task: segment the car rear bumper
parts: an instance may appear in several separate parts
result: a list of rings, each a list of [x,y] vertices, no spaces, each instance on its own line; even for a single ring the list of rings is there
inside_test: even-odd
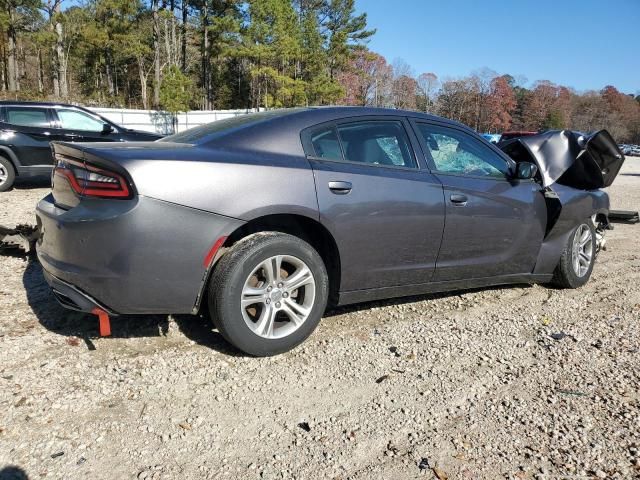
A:
[[[50,194],[38,203],[36,213],[40,234],[36,248],[39,260],[45,272],[45,278],[64,307],[89,312],[96,306],[112,314],[175,313],[193,313],[208,274],[208,266],[205,260],[213,244],[221,237],[228,235],[245,222],[238,220],[142,196],[129,200],[85,199],[76,207],[66,210],[56,206]]]
[[[83,292],[74,286],[56,277],[43,269],[44,278],[51,288],[52,292],[59,303],[66,308],[73,310],[89,313],[93,312],[97,307],[111,315],[117,315],[107,307],[101,304],[89,295]]]

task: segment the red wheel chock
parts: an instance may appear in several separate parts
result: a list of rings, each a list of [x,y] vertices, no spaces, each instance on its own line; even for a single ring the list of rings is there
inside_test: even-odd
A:
[[[98,316],[99,320],[99,333],[101,337],[108,336],[112,335],[111,334],[110,321],[109,316],[107,312],[101,309],[96,307],[92,311],[91,313]]]

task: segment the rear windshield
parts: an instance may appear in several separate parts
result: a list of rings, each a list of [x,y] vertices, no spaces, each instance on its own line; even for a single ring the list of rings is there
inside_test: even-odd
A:
[[[172,142],[179,143],[198,144],[230,131],[256,123],[288,115],[304,109],[295,109],[281,109],[257,113],[243,114],[234,117],[216,121],[196,127],[187,130],[170,136],[165,137],[159,142]]]

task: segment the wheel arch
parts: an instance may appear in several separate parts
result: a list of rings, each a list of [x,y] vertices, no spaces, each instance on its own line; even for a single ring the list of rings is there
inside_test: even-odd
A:
[[[8,160],[12,165],[14,169],[15,175],[18,176],[21,165],[22,166],[15,154],[11,149],[6,146],[0,145],[0,155]]]
[[[304,215],[287,213],[288,214],[269,214],[253,218],[229,234],[222,247],[220,254],[215,257],[213,264],[209,270],[207,280],[203,286],[198,307],[208,304],[206,298],[207,291],[206,287],[209,283],[212,273],[220,259],[224,256],[224,249],[229,248],[238,241],[254,233],[272,231],[293,235],[309,243],[320,255],[325,265],[329,279],[329,305],[334,306],[338,303],[341,275],[341,265],[339,248],[333,236],[328,229],[317,220]]]

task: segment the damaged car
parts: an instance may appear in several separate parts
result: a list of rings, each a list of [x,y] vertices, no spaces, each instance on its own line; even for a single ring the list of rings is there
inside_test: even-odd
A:
[[[270,111],[214,122],[154,142],[112,143],[54,143],[55,165],[51,193],[38,203],[38,257],[56,298],[68,308],[99,315],[102,334],[109,332],[108,319],[112,315],[161,313],[210,315],[221,335],[240,350],[260,357],[293,349],[314,331],[327,307],[394,297],[515,283],[550,283],[574,289],[588,282],[608,224],[609,199],[601,188],[610,185],[625,159],[606,131],[589,136],[563,131],[520,138],[503,145],[503,151],[460,123],[416,112],[358,107],[325,107]]]

